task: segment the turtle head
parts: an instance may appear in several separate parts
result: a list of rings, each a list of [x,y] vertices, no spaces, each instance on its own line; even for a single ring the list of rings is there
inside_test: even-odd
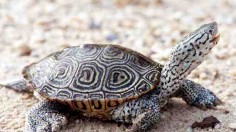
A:
[[[180,41],[173,49],[171,54],[172,56],[172,60],[176,61],[182,68],[183,71],[181,72],[187,72],[184,74],[190,74],[191,71],[203,62],[204,59],[213,47],[218,43],[220,36],[219,32],[218,34],[218,30],[217,23],[215,22],[210,22],[212,23],[202,25],[201,27],[191,33]]]
[[[177,91],[180,85],[183,81],[191,72],[194,69],[201,64],[201,63],[213,47],[218,43],[220,36],[218,32],[217,22],[210,22],[212,23],[202,25],[202,26],[191,33],[180,41],[178,43],[173,49],[171,53],[171,56],[168,61],[163,68],[161,75],[162,93],[166,95],[168,95],[172,94],[176,91]]]

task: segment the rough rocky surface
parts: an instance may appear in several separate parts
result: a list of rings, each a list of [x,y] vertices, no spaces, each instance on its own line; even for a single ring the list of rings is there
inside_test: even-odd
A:
[[[196,1],[182,0],[157,0],[153,1],[131,0],[119,0],[107,2],[98,0],[46,0],[42,1],[34,0],[26,0],[22,1],[14,0],[0,0],[0,83],[9,80],[13,80],[20,77],[21,69],[26,65],[39,59],[52,52],[71,45],[79,45],[83,43],[104,43],[119,44],[140,52],[156,61],[160,62],[164,64],[168,57],[170,50],[173,45],[187,34],[204,23],[207,23],[214,20],[218,22],[221,35],[220,43],[213,50],[206,61],[191,74],[188,78],[197,82],[215,92],[225,104],[218,106],[216,110],[210,110],[204,111],[187,105],[180,99],[171,99],[168,105],[168,109],[163,112],[160,123],[156,124],[151,131],[160,131],[164,132],[177,131],[189,131],[190,126],[196,121],[202,121],[204,117],[213,116],[217,118],[221,123],[221,127],[204,129],[196,128],[193,131],[198,132],[212,131],[217,132],[229,132],[235,130],[236,116],[236,44],[235,38],[236,34],[236,0],[200,0]],[[24,131],[25,113],[37,100],[31,95],[18,93],[0,86],[0,131]],[[68,132],[99,131],[116,132],[123,131],[124,125],[119,126],[115,123],[109,122],[103,122],[93,119],[82,118],[72,122],[62,131]]]

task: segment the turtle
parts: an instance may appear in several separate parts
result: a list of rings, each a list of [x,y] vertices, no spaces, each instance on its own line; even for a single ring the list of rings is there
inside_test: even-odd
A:
[[[87,116],[99,118],[103,120],[111,120],[124,123],[131,123],[132,125],[129,131],[146,131],[152,126],[160,121],[161,108],[165,106],[169,98],[174,97],[181,97],[187,104],[201,108],[213,108],[221,102],[219,98],[214,93],[197,83],[186,78],[192,71],[202,63],[204,59],[214,46],[218,43],[220,37],[216,21],[203,25],[185,37],[173,47],[169,60],[164,65],[154,61],[138,52],[118,45],[106,44],[85,44],[69,47],[51,54],[39,61],[26,66],[22,71],[23,78],[6,84],[4,86],[15,90],[19,92],[34,92],[34,94],[40,101],[27,112],[26,117],[25,130],[34,132],[37,131],[44,131],[48,132],[55,131],[59,131],[68,123],[68,119],[73,112]]]

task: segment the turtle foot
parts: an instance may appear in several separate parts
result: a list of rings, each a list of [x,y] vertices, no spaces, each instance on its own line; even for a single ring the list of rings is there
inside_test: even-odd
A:
[[[56,132],[62,129],[63,126],[67,124],[68,120],[67,119],[67,115],[60,111],[63,109],[57,104],[53,102],[41,102],[34,107],[27,113],[26,124],[26,132]]]
[[[222,104],[222,102],[219,98],[218,99],[214,93],[207,89],[204,89],[200,90],[198,94],[194,100],[189,104],[192,105],[204,110],[209,109],[214,109],[214,107],[220,104]]]
[[[217,99],[217,97],[213,92],[207,89],[202,86],[201,85],[189,80],[185,80],[183,84],[178,92],[176,96],[178,97],[182,97],[185,102],[190,105],[195,106],[199,108],[204,110],[208,109],[212,109],[216,106],[223,103],[222,102],[218,97]]]

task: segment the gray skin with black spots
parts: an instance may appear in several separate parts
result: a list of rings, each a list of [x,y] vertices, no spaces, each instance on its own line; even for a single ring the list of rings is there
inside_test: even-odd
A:
[[[41,102],[36,105],[28,111],[26,115],[27,115],[26,119],[25,130],[27,132],[44,132],[59,131],[62,127],[68,123],[69,110],[67,109],[66,105],[63,105],[56,102],[41,101]]]
[[[218,104],[222,103],[214,94],[214,93],[200,85],[190,80],[185,80],[178,91],[173,95],[176,97],[180,97],[188,104],[194,106],[196,106],[201,109],[206,110],[208,108],[213,108]]]
[[[186,79],[187,75],[189,75],[197,66],[201,64],[205,57],[210,51],[218,42],[219,36],[216,22],[211,22],[213,23],[206,24],[202,26],[184,38],[174,47],[172,51],[171,56],[167,62],[164,66],[161,72],[160,83],[158,87],[144,95],[139,98],[127,102],[108,112],[110,119],[119,122],[132,123],[132,127],[128,131],[145,131],[151,126],[155,124],[159,121],[160,115],[160,110],[167,102],[169,98],[174,96],[183,98],[186,103],[200,108],[212,108],[216,105],[220,103],[220,100],[210,91],[206,89],[202,86],[192,81]],[[36,94],[36,98],[40,98],[41,101],[32,108],[26,115],[26,131],[44,131],[48,132],[55,131],[59,131],[63,126],[67,124],[69,115],[72,113],[68,106],[54,101],[48,101],[41,97]],[[31,92],[24,80],[14,82],[3,86],[5,86],[20,92],[24,92],[26,91]]]
[[[133,100],[124,104],[121,106],[111,111],[110,114],[112,115],[112,119],[119,122],[127,123],[131,123],[133,124],[130,130],[133,131],[143,131],[147,130],[148,127],[153,125],[158,122],[158,121],[160,117],[160,112],[159,97],[160,89],[154,89],[154,90],[145,95],[140,98],[136,100]]]

